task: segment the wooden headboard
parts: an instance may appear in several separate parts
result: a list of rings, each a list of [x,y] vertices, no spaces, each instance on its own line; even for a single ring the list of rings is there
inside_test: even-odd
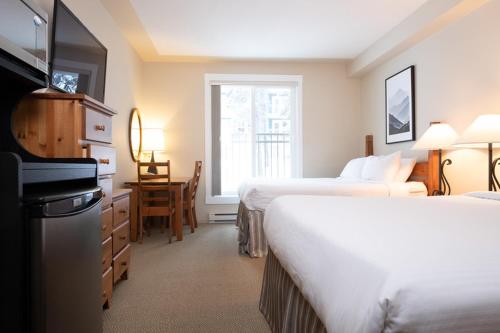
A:
[[[417,162],[414,168],[412,173],[407,181],[414,181],[423,182],[426,186],[428,190],[428,195],[432,195],[436,191],[438,190],[439,184],[439,160],[437,151],[428,151],[428,158],[426,162]],[[374,154],[373,141],[373,135],[365,135],[365,156],[369,156]]]

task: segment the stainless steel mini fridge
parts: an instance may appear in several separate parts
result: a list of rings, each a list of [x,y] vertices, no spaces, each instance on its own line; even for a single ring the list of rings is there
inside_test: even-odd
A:
[[[31,241],[31,275],[31,321],[32,332],[49,333],[67,332],[76,333],[92,333],[102,332],[101,281],[100,203],[102,194],[100,188],[93,188],[84,190],[61,192],[56,194],[26,198],[29,202],[29,225]]]

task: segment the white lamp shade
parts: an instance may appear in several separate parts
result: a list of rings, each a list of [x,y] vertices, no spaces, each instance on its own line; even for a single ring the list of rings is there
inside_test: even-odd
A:
[[[159,128],[147,128],[143,130],[143,140],[142,147],[143,151],[165,151],[165,141],[163,129]]]
[[[456,142],[456,146],[476,148],[474,147],[482,148],[486,148],[488,143],[500,143],[500,114],[488,114],[479,116],[473,121]]]
[[[454,129],[450,125],[443,123],[433,123],[415,144],[411,149],[418,150],[430,150],[447,149],[451,148],[453,144],[458,139],[458,135]]]

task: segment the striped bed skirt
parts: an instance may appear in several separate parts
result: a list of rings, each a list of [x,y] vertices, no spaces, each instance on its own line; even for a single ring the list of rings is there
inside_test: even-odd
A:
[[[279,261],[271,250],[269,250],[266,261],[259,307],[273,332],[299,333],[306,332],[314,333],[319,332],[326,332],[326,329],[312,307],[302,294],[289,275],[281,265]]]
[[[247,254],[253,258],[265,257],[267,253],[267,242],[265,237],[263,228],[264,212],[257,210],[249,210],[242,201],[240,202],[237,217],[236,224],[239,230],[238,239],[239,254]]]

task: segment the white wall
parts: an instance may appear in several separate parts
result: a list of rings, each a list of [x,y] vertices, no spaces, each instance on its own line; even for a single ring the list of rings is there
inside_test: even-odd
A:
[[[143,98],[141,113],[145,127],[165,127],[167,157],[172,163],[172,172],[174,176],[191,176],[196,159],[204,160],[205,153],[204,130],[204,73],[263,74],[278,74],[303,75],[303,105],[304,177],[325,177],[338,175],[346,161],[363,153],[358,144],[360,135],[359,96],[359,80],[346,78],[346,64],[342,62],[333,63],[267,62],[215,62],[211,63],[144,63],[142,94]],[[200,220],[206,220],[208,211],[216,206],[205,206],[205,174],[203,173],[197,200],[198,214]],[[224,208],[234,210],[234,206],[227,206]]]
[[[385,97],[384,84],[386,78],[410,65],[416,65],[416,116],[417,138],[421,136],[431,121],[441,121],[450,123],[460,134],[477,115],[488,113],[500,113],[500,41],[497,36],[500,30],[500,1],[491,1],[476,11],[449,26],[396,57],[379,66],[363,77],[361,81],[361,109],[363,133],[370,132],[374,134],[375,146],[375,153],[385,153],[401,149],[407,155],[416,155],[424,159],[425,153],[417,153],[409,150],[413,143],[406,143],[389,145],[385,145]],[[453,159],[453,165],[446,168],[454,193],[461,193],[466,191],[487,189],[487,165],[486,152],[478,150],[456,150],[447,154]]]
[[[132,108],[139,105],[142,71],[142,62],[123,35],[112,18],[99,0],[63,0],[69,8],[96,37],[105,45],[108,50],[105,103],[119,112],[113,119],[113,143],[117,149],[117,173],[114,179],[114,186],[119,188],[124,181],[135,177],[135,166],[128,153],[128,124],[129,114]],[[50,19],[49,26],[53,25],[51,21],[53,6],[53,0],[35,0],[43,9],[49,13]]]
[[[114,185],[119,188],[125,181],[135,178],[136,170],[128,152],[128,119],[130,110],[138,105],[142,114],[144,127],[165,127],[167,155],[162,157],[171,159],[173,174],[177,176],[192,176],[194,160],[204,160],[204,73],[268,74],[280,74],[303,75],[303,109],[304,177],[325,177],[338,175],[346,161],[361,154],[363,150],[358,147],[360,132],[359,80],[346,77],[346,62],[317,63],[297,62],[204,62],[182,63],[144,63],[133,50],[114,20],[99,0],[64,0],[66,4],[86,26],[108,49],[108,62],[105,103],[115,109],[118,113],[113,122],[114,130],[113,142],[117,149],[118,167]],[[197,202],[199,220],[208,220],[208,208],[205,204],[204,172]],[[36,0],[52,17],[53,0]],[[234,210],[234,206],[224,206],[229,210]]]

